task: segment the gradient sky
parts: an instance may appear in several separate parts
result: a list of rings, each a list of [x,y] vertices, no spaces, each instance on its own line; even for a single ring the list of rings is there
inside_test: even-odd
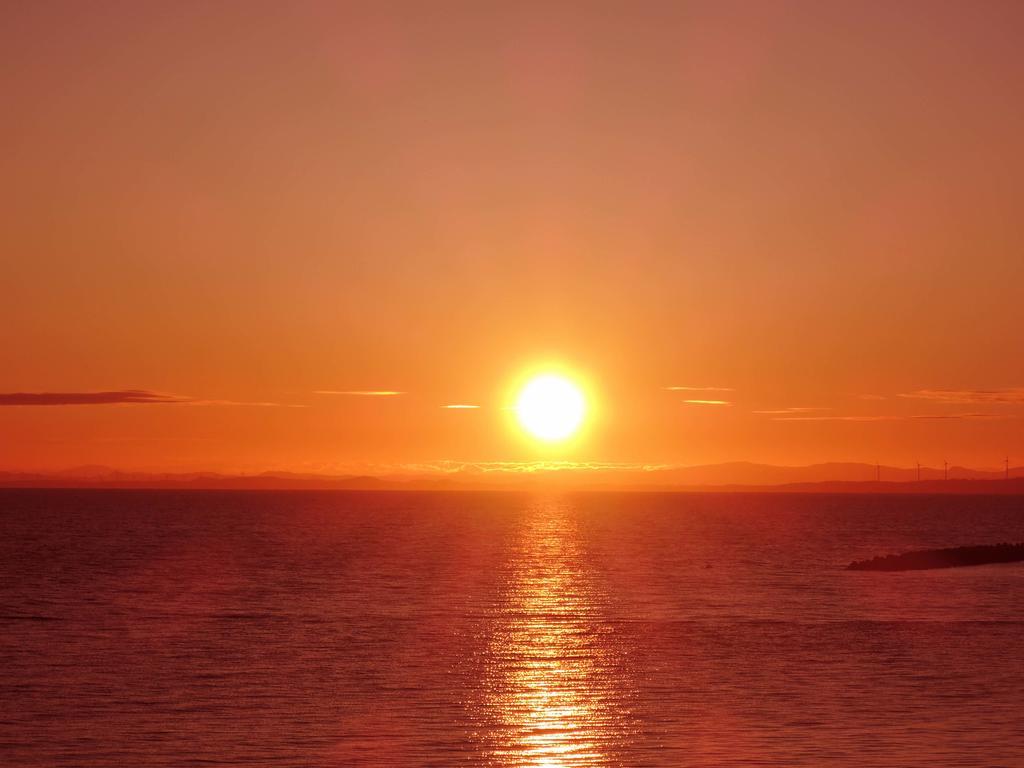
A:
[[[1004,455],[1024,457],[1024,229],[1024,52],[1024,2],[671,2],[487,3],[33,2],[6,2],[0,11],[3,177],[0,193],[0,466],[21,469],[100,463],[128,469],[316,470],[546,459],[661,464],[749,460],[785,464],[838,460],[1000,466]],[[596,417],[580,441],[543,451],[510,428],[504,405],[522,373],[550,361],[578,372],[593,393]]]

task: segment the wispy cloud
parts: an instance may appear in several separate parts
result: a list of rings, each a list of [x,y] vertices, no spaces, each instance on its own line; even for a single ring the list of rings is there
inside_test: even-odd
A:
[[[727,387],[701,386],[690,386],[674,385],[664,387],[665,390],[670,391],[693,392],[735,392],[735,388]]]
[[[751,413],[765,415],[780,415],[795,414],[810,413],[820,411],[831,410],[831,408],[825,407],[785,407],[785,408],[762,410],[755,410]]]
[[[870,401],[882,401],[887,399],[887,397],[881,395],[873,394],[857,394],[858,399]]]
[[[932,390],[928,389],[897,395],[902,398],[927,400],[935,402],[962,404],[1024,404],[1024,387],[1017,388],[984,390]]]
[[[687,399],[682,402],[686,404],[701,405],[726,406],[732,405],[729,401],[716,399]]]
[[[471,404],[449,404],[440,406],[442,409],[461,410],[478,409],[482,406]]]
[[[272,402],[250,402],[226,400],[210,400],[145,390],[117,390],[115,391],[82,392],[0,393],[0,406],[63,406],[86,405],[151,404],[166,404],[200,406],[245,406],[268,407],[306,407],[301,405],[288,405]]]
[[[317,390],[313,394],[326,395],[358,396],[371,397],[386,397],[403,395],[406,392],[393,390]]]
[[[1003,414],[983,413],[957,413],[953,414],[894,415],[840,415],[798,416],[778,416],[771,419],[781,421],[845,421],[868,422],[891,421],[943,420],[984,419],[1005,419],[1014,417]]]

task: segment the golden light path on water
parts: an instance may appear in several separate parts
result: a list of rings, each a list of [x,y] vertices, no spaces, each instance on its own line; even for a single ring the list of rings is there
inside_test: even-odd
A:
[[[577,518],[558,501],[547,501],[531,507],[511,558],[504,604],[492,632],[488,650],[485,711],[497,742],[491,750],[491,765],[569,768],[610,764],[628,732],[627,692],[622,683],[622,655],[614,641],[612,625],[602,619],[607,602],[581,544]]]

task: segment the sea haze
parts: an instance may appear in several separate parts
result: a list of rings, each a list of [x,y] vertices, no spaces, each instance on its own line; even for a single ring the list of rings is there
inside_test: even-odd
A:
[[[845,572],[846,563],[893,551],[1024,540],[1024,499],[1018,497],[732,494],[575,494],[2,490],[0,504],[0,761],[4,766],[389,765],[598,766],[969,766],[1024,765],[1024,564],[904,573]]]

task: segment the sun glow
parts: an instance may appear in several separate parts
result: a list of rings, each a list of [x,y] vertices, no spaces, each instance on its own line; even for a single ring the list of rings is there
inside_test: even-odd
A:
[[[535,376],[528,381],[520,392],[514,408],[518,420],[523,429],[534,437],[547,442],[556,442],[569,438],[580,428],[587,410],[585,398],[582,391],[575,383],[560,375],[547,373]]]

